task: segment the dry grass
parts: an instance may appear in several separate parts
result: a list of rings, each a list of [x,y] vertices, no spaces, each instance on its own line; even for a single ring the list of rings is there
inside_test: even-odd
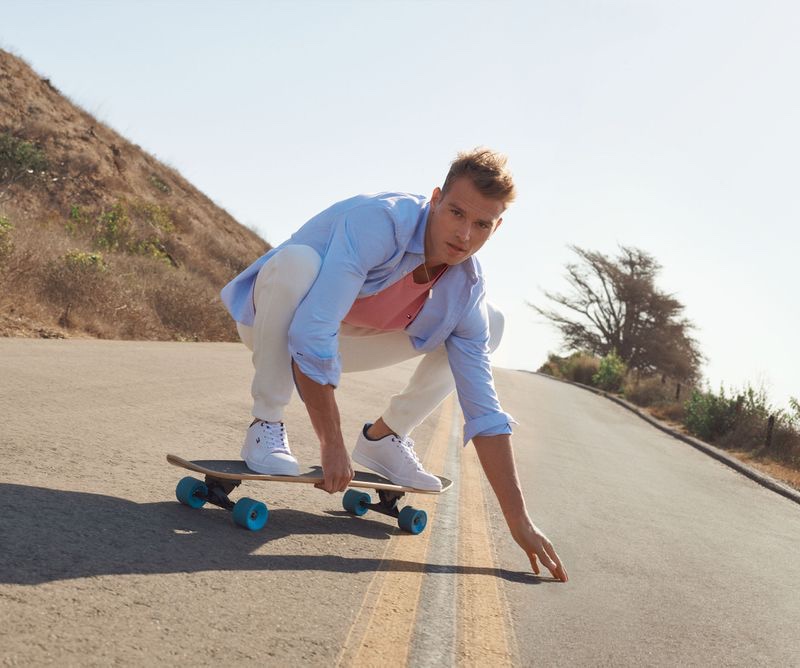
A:
[[[0,105],[0,134],[46,155],[46,171],[11,182],[0,182],[0,215],[10,227],[11,252],[0,249],[0,335],[61,335],[135,339],[236,340],[236,331],[217,296],[222,285],[270,247],[188,183],[178,172],[153,158],[59,94],[20,59],[0,50],[0,98],[11,103]],[[90,254],[100,254],[101,263],[86,259]]]
[[[741,461],[779,481],[790,486],[799,491],[800,491],[800,467],[788,465],[771,459],[767,456],[756,454],[751,451],[729,450],[727,452]]]

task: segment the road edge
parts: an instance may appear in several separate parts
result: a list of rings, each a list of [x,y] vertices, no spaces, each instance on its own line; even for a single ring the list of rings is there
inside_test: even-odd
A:
[[[784,484],[762,472],[748,466],[719,448],[693,437],[682,433],[661,422],[635,405],[619,397],[600,389],[538,372],[520,370],[520,371],[577,387],[586,390],[610,400],[632,412],[642,419],[663,432],[694,447],[724,464],[734,469],[768,489],[781,495],[796,503],[800,504],[800,492]]]

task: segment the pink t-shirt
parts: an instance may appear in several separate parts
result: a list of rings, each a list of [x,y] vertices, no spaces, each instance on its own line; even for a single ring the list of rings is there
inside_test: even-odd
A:
[[[429,282],[419,284],[414,282],[413,271],[380,292],[373,295],[357,299],[342,321],[350,325],[384,331],[392,331],[405,329],[411,323],[421,310],[428,296],[428,291],[446,270],[446,266]]]

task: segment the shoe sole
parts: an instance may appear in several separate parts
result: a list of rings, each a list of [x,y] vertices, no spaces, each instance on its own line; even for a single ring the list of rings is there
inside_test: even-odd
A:
[[[394,484],[406,487],[410,487],[427,491],[441,491],[441,486],[433,487],[426,487],[415,484],[406,479],[395,476],[385,467],[362,453],[354,451],[352,457],[354,461],[370,469],[386,478]]]
[[[264,475],[298,476],[300,473],[299,466],[294,467],[290,470],[276,470],[281,467],[276,467],[271,470],[266,470],[266,467],[256,466],[245,460],[244,461],[248,468],[257,473]]]

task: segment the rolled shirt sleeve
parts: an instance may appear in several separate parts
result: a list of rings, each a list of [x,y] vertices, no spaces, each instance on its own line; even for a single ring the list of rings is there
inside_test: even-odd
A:
[[[457,395],[465,418],[463,437],[463,444],[468,443],[474,436],[487,436],[512,433],[511,424],[516,422],[512,416],[502,410],[495,389],[489,358],[489,330],[485,302],[481,299],[477,308],[471,310],[445,341],[449,363],[455,379]]]
[[[327,249],[317,278],[295,313],[289,331],[289,350],[292,358],[304,374],[319,384],[338,386],[341,373],[341,361],[338,349],[338,334],[340,325],[359,293],[370,269],[388,261],[397,250],[394,221],[387,210],[363,207],[349,211],[333,224]]]

